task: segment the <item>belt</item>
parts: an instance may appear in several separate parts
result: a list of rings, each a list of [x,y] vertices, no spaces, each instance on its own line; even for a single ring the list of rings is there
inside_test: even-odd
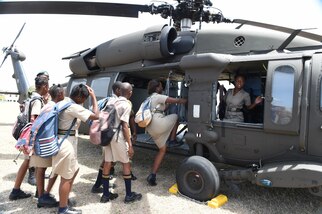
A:
[[[68,130],[63,130],[59,129],[58,132],[59,135],[63,135],[67,134]],[[71,130],[69,134],[69,136],[75,136],[76,131],[75,130]]]
[[[227,108],[227,111],[234,112],[242,112],[242,109],[240,108]]]

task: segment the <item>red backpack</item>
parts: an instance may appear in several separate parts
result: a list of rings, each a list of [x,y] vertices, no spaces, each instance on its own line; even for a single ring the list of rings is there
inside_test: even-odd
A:
[[[21,130],[20,135],[15,146],[18,150],[23,151],[24,154],[29,155],[32,150],[32,148],[33,147],[29,146],[30,133],[32,125],[32,123],[27,123]]]

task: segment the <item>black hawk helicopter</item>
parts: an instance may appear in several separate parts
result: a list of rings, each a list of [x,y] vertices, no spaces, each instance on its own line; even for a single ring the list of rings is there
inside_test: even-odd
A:
[[[174,106],[183,127],[185,147],[184,151],[190,156],[177,168],[176,177],[179,190],[182,194],[200,201],[209,200],[218,194],[221,182],[229,181],[238,183],[246,181],[266,187],[306,188],[313,194],[322,196],[322,144],[320,140],[322,136],[322,36],[296,29],[239,19],[231,20],[226,19],[220,10],[213,12],[210,0],[178,0],[176,6],[167,3],[144,5],[109,3],[44,1],[40,2],[0,2],[0,13],[4,14],[28,13],[77,14],[137,17],[138,12],[148,12],[152,14],[160,14],[163,18],[171,17],[173,24],[152,26],[144,30],[132,33],[113,39],[94,47],[63,58],[70,60],[69,65],[72,72],[67,88],[68,93],[75,84],[84,83],[90,85],[96,92],[98,99],[105,97],[112,92],[111,86],[116,80],[134,83],[133,95],[131,99],[135,112],[147,95],[146,87],[149,80],[156,78],[161,79],[166,86],[166,93],[171,96],[188,98],[188,106]],[[265,99],[255,110],[243,111],[245,121],[233,122],[220,118],[218,114],[221,81],[231,82],[236,74],[243,74],[246,78],[244,90],[248,92],[252,100],[258,95]],[[191,26],[197,22],[234,23],[234,28],[218,28],[203,30],[191,30]],[[142,128],[138,131],[138,142],[147,144],[151,141]],[[21,70],[17,69],[16,77],[20,83],[25,80]],[[13,58],[14,52],[13,45],[3,51]],[[18,89],[21,94],[25,93],[24,89]],[[81,129],[86,132],[88,126]]]

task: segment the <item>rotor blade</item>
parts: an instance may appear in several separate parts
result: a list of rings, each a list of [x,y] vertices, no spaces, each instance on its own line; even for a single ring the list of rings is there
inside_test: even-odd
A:
[[[25,22],[17,35],[15,39],[11,45],[9,49],[11,50],[14,44],[20,35],[26,23]]]
[[[6,2],[0,1],[0,14],[68,14],[91,15],[118,16],[125,17],[138,17],[138,12],[148,12],[149,10],[148,5],[123,4],[119,3],[88,2],[57,1],[20,1]]]
[[[9,54],[7,53],[4,58],[0,66],[0,69],[4,63],[6,59]]]
[[[238,27],[240,28],[240,27],[245,24],[268,29],[274,30],[282,32],[291,34],[293,33],[295,29],[274,25],[258,22],[246,20],[240,19],[235,19],[234,18],[233,23],[237,23],[242,24]],[[322,42],[322,36],[320,35],[315,34],[307,32],[302,31],[298,33],[299,36],[317,41]]]

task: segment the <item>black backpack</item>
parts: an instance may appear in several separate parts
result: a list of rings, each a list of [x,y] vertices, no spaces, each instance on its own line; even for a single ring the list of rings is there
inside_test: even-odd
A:
[[[17,140],[19,139],[21,132],[26,125],[30,122],[31,116],[31,109],[30,107],[32,103],[36,100],[40,100],[43,107],[43,102],[42,97],[36,96],[38,97],[29,98],[24,102],[25,104],[25,108],[24,112],[20,113],[17,117],[17,119],[13,127],[12,132],[12,136]]]

